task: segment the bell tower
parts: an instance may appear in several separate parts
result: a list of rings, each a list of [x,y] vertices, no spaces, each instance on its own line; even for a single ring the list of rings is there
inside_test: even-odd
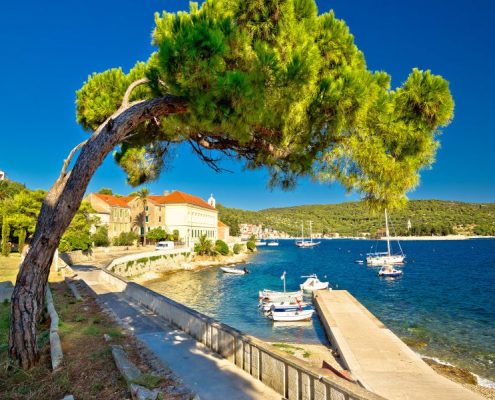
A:
[[[208,200],[208,203],[211,207],[216,208],[216,201],[214,197],[213,198],[213,194],[211,194]]]

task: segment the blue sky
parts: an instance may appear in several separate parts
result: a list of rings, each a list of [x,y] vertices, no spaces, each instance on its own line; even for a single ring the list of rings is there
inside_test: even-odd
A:
[[[0,75],[2,79],[0,98],[0,169],[6,171],[10,178],[24,183],[30,187],[48,189],[57,176],[64,158],[73,146],[88,136],[75,122],[75,92],[91,73],[118,66],[128,69],[138,60],[146,60],[151,51],[150,36],[153,25],[153,12],[165,9],[172,11],[187,8],[187,1],[87,0],[83,2],[57,0],[46,2],[32,1],[4,3],[0,19]],[[405,80],[412,68],[429,69],[449,80],[456,104],[455,120],[443,133],[437,160],[432,169],[422,172],[421,185],[408,196],[414,199],[447,199],[478,202],[495,202],[495,122],[495,78],[492,72],[495,60],[495,2],[491,0],[401,0],[334,0],[317,2],[321,12],[331,9],[349,25],[358,46],[364,52],[370,69],[386,71],[392,75],[394,86]],[[148,185],[156,195],[166,189],[179,189],[207,198],[212,191],[218,201],[228,206],[252,209],[312,203],[333,203],[357,199],[357,195],[347,195],[339,185],[325,185],[304,180],[291,192],[266,189],[267,175],[265,171],[244,171],[241,164],[226,162],[225,166],[235,173],[216,174],[198,161],[188,148],[178,151],[172,170],[163,174],[159,181]],[[125,176],[109,156],[90,183],[89,191],[108,186],[121,194],[133,190],[125,184]]]

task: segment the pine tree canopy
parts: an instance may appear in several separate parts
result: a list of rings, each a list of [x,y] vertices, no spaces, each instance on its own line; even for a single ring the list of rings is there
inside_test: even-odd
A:
[[[186,143],[207,163],[215,167],[218,154],[245,160],[247,168],[267,167],[271,175],[269,185],[292,188],[298,177],[307,176],[323,181],[338,181],[348,189],[359,191],[373,207],[394,207],[404,203],[406,193],[418,184],[420,170],[431,165],[438,147],[438,131],[452,120],[454,104],[447,81],[440,76],[414,69],[402,86],[392,89],[390,76],[385,71],[368,71],[363,53],[358,49],[345,22],[336,18],[333,12],[319,14],[314,0],[206,0],[201,7],[192,2],[189,12],[156,14],[152,38],[156,50],[146,62],[139,62],[127,73],[118,68],[91,75],[77,94],[77,120],[86,130],[93,131],[118,109],[128,86],[138,79],[147,78],[149,82],[134,89],[129,101],[138,101],[171,94],[186,100],[188,112],[142,123],[120,146],[115,155],[117,162],[127,172],[129,183],[136,185],[155,179],[171,159],[167,156],[177,144]]]

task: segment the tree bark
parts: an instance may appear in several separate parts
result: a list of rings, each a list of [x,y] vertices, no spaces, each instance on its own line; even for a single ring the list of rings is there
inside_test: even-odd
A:
[[[172,96],[166,96],[124,105],[101,125],[84,144],[72,170],[67,173],[63,170],[60,176],[48,192],[44,200],[38,217],[36,229],[30,245],[30,249],[20,267],[12,297],[9,343],[9,357],[23,368],[28,369],[35,365],[39,356],[36,340],[36,325],[42,311],[47,281],[54,253],[64,232],[69,225],[79,207],[90,180],[95,172],[109,152],[140,124],[148,120],[170,114],[187,112],[187,105],[183,99]]]

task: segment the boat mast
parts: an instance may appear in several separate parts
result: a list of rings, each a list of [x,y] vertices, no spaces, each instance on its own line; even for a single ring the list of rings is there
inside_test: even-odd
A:
[[[309,221],[310,229],[310,243],[312,243],[312,221]]]
[[[304,222],[302,222],[301,225],[301,242],[304,242]]]
[[[387,209],[385,209],[385,215],[386,231],[387,247],[387,251],[389,257],[391,255],[390,242],[389,228],[388,224],[388,220]]]

